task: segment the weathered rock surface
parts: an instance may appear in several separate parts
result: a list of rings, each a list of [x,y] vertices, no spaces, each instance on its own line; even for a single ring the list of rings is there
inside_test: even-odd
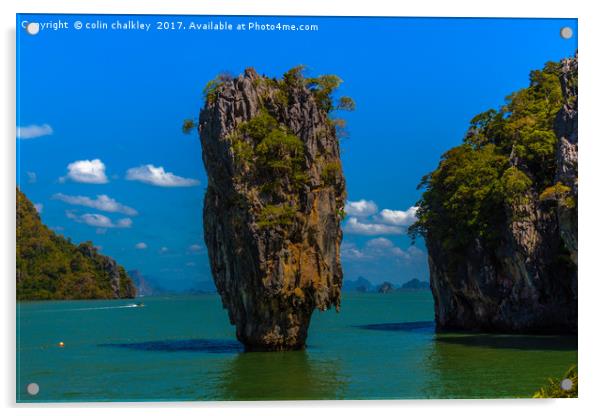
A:
[[[576,211],[577,187],[577,58],[563,61],[561,81],[565,104],[557,115],[555,131],[558,138],[556,179],[563,185],[570,187],[571,204],[554,204],[542,200],[534,189],[528,190],[522,203],[506,206],[506,222],[499,224],[500,239],[495,250],[489,249],[479,237],[467,246],[462,259],[453,258],[439,240],[426,236],[432,289],[435,302],[436,323],[439,330],[476,330],[510,332],[577,332],[577,215]],[[521,162],[510,159],[511,166]]]
[[[565,102],[556,119],[554,129],[558,139],[556,181],[570,187],[570,196],[576,204],[578,200],[578,85],[577,81],[578,63],[577,56],[573,59],[568,59],[563,62],[562,74],[560,80]],[[564,204],[558,204],[558,215],[560,234],[571,256],[572,261],[577,265],[577,207],[568,207]]]
[[[204,234],[214,281],[238,338],[250,350],[274,350],[297,349],[304,347],[311,316],[315,309],[339,308],[342,277],[340,260],[341,218],[345,197],[345,184],[340,165],[339,145],[334,125],[311,91],[301,81],[288,85],[260,76],[252,69],[233,79],[224,79],[208,98],[199,118],[199,129],[203,152],[203,159],[209,180],[204,203]],[[264,120],[261,129],[274,120],[278,125],[269,127],[277,139],[249,127],[252,120]],[[278,140],[287,140],[294,144],[300,139],[301,149],[291,150]],[[272,159],[264,160],[267,153]]]

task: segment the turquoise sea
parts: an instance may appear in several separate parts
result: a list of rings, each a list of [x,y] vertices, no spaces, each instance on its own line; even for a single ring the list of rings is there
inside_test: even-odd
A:
[[[31,302],[18,302],[17,310],[17,400],[21,402],[74,401],[157,401],[226,400],[362,399],[483,398],[529,397],[551,377],[560,377],[577,359],[577,338],[560,336],[504,336],[488,334],[435,334],[433,322],[433,301],[429,291],[385,294],[344,293],[341,311],[314,312],[306,350],[280,353],[244,353],[217,295],[182,296],[143,298],[144,307],[133,307],[138,300]],[[28,383],[38,383],[40,390],[34,397],[27,393]]]

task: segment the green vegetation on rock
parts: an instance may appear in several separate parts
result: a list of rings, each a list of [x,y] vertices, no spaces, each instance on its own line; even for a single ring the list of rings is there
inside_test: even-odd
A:
[[[558,204],[566,208],[575,208],[576,203],[574,198],[570,196],[571,188],[567,186],[560,182],[558,182],[553,185],[548,187],[542,191],[538,198],[542,201],[557,201]]]
[[[534,398],[578,398],[578,373],[577,366],[572,366],[564,375],[561,379],[552,378],[548,380],[548,384],[541,388],[534,394]]]
[[[136,290],[132,281],[122,266],[117,265],[110,257],[99,254],[91,242],[85,242],[78,245],[55,233],[42,223],[38,213],[33,205],[21,191],[17,189],[16,209],[17,233],[16,262],[17,300],[78,299],[134,298]]]
[[[248,180],[251,176],[259,191],[268,201],[258,214],[258,224],[261,229],[276,226],[285,227],[291,224],[298,202],[292,196],[310,183],[305,158],[305,146],[301,138],[296,135],[283,123],[278,121],[277,109],[289,107],[292,97],[302,91],[309,92],[321,110],[328,114],[336,110],[352,111],[355,107],[355,102],[349,97],[340,97],[337,102],[333,96],[334,91],[340,86],[342,81],[337,75],[324,75],[317,77],[306,78],[303,74],[305,66],[297,66],[286,72],[280,80],[266,77],[258,77],[253,80],[253,85],[261,96],[259,112],[252,118],[238,125],[226,138],[230,143],[230,148],[236,162],[243,166]],[[340,161],[321,158],[322,162],[321,177],[323,186],[334,186],[343,173]],[[212,104],[220,93],[220,86],[232,78],[221,74],[205,86],[205,97],[208,104]],[[343,133],[344,124],[343,120],[328,116],[326,121],[336,137]],[[193,120],[184,120],[183,132],[190,132],[194,126]]]
[[[556,156],[555,152],[557,141],[553,128],[555,117],[562,105],[563,100],[560,83],[560,64],[550,62],[541,70],[531,71],[529,87],[520,90],[507,97],[506,104],[498,110],[489,110],[474,117],[462,144],[446,152],[436,170],[425,176],[419,186],[426,188],[418,204],[417,221],[410,229],[411,236],[430,234],[433,240],[441,241],[444,249],[461,251],[467,244],[477,238],[493,244],[497,241],[500,227],[506,220],[508,206],[516,206],[541,193],[541,200],[548,199],[551,194],[557,195],[560,188],[546,190],[555,183]]]
[[[285,205],[272,205],[271,204],[264,206],[258,218],[257,225],[261,228],[272,228],[275,226],[287,226],[292,224],[295,214],[295,208]]]

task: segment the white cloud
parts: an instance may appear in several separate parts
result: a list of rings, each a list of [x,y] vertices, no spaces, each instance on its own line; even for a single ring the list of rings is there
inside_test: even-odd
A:
[[[360,259],[364,257],[364,253],[352,243],[343,242],[341,245],[341,257],[345,259],[345,258],[350,259]]]
[[[344,227],[345,232],[352,234],[369,235],[388,235],[403,234],[403,228],[396,226],[383,224],[362,222],[355,217],[350,217],[346,223]]]
[[[40,203],[36,203],[35,202],[34,207],[38,213],[39,214],[41,214],[43,210],[44,205]]]
[[[374,239],[368,240],[365,244],[363,248],[358,247],[353,243],[348,243],[344,242],[341,247],[341,256],[345,259],[351,260],[368,261],[373,261],[376,259],[390,259],[401,260],[405,263],[418,259],[420,259],[424,256],[424,252],[415,246],[411,246],[404,250],[396,246],[390,239],[380,237]]]
[[[394,243],[390,240],[386,238],[378,237],[380,238],[375,238],[370,240],[366,243],[366,247],[369,247],[379,249],[386,248],[390,248],[394,246]]]
[[[345,211],[347,215],[358,217],[364,217],[372,215],[377,212],[378,208],[375,202],[362,199],[358,201],[347,201],[345,205]]]
[[[170,250],[166,247],[164,246],[160,248],[159,252],[162,254],[166,253]]]
[[[29,171],[26,173],[28,178],[28,183],[32,184],[37,182],[37,174],[34,172],[29,172]]]
[[[47,124],[42,125],[17,126],[17,138],[22,139],[31,139],[54,134],[51,126]]]
[[[143,242],[140,242],[135,245],[136,250],[137,249],[142,250],[147,249],[147,244]]]
[[[67,176],[60,178],[60,182],[64,182],[68,179],[80,183],[99,184],[103,184],[108,182],[105,172],[105,164],[99,159],[92,160],[81,160],[70,163],[67,167],[68,171]]]
[[[86,196],[72,196],[60,193],[53,195],[53,199],[59,200],[68,204],[84,206],[107,212],[120,213],[131,216],[137,215],[138,213],[135,209],[117,202],[115,199],[111,198],[107,195],[97,195],[96,199],[93,199]]]
[[[416,206],[412,206],[405,211],[397,210],[384,209],[379,213],[378,218],[379,221],[386,224],[400,226],[409,226],[413,224],[417,219],[416,214],[418,208]]]
[[[128,169],[126,173],[126,180],[137,181],[156,186],[167,187],[184,187],[195,186],[199,184],[199,181],[195,179],[186,178],[178,176],[170,172],[166,172],[163,167],[156,167],[151,164],[143,165],[137,167]]]
[[[193,244],[189,246],[189,250],[196,253],[200,252],[204,249],[203,248],[201,245],[197,244]]]
[[[129,218],[123,218],[118,220],[114,222],[109,218],[103,215],[99,214],[94,214],[88,213],[80,215],[75,214],[73,211],[66,211],[66,216],[71,219],[77,222],[86,224],[86,225],[99,228],[99,229],[114,228],[130,228],[132,224],[132,220]]]

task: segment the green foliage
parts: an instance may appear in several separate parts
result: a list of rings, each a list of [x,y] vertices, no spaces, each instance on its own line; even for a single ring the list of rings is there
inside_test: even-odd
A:
[[[287,226],[292,225],[295,216],[296,208],[283,204],[278,205],[272,204],[268,204],[263,207],[258,217],[257,225],[261,228],[270,228]]]
[[[182,128],[182,132],[185,134],[190,134],[193,129],[194,129],[195,125],[194,120],[192,119],[186,119],[183,121]]]
[[[554,119],[562,104],[562,95],[559,78],[559,64],[550,62],[545,65],[544,69],[532,71],[530,75],[530,86],[514,93],[509,96],[505,105],[498,111],[489,110],[473,118],[465,142],[477,147],[489,143],[493,143],[504,153],[519,159],[533,174],[537,183],[543,186],[549,186],[555,170],[555,150],[557,139],[553,131]]]
[[[214,103],[216,99],[217,95],[217,90],[220,85],[220,83],[215,79],[208,81],[203,90],[203,94],[205,98],[208,103]]]
[[[254,150],[252,145],[248,142],[244,140],[239,139],[237,140],[233,140],[232,149],[235,157],[238,161],[243,162],[249,163],[252,159],[254,155]]]
[[[578,372],[576,364],[568,370],[561,379],[551,378],[548,380],[548,384],[541,388],[534,394],[534,398],[578,398]],[[562,387],[562,380],[570,380],[570,389],[566,390]]]
[[[278,128],[271,131],[256,147],[257,161],[259,165],[271,169],[274,173],[287,174],[298,172],[303,168],[303,155],[304,149],[303,142],[296,136],[287,132],[285,129]]]
[[[318,77],[306,79],[306,86],[310,89],[319,105],[324,111],[329,112],[335,109],[332,94],[340,85],[342,81],[337,75],[323,75]]]
[[[497,152],[495,145],[489,144],[477,150],[468,144],[464,144],[445,153],[437,170],[423,179],[426,189],[419,204],[418,215],[419,220],[410,228],[410,235],[414,236],[427,227],[435,234],[434,238],[439,239],[446,248],[462,247],[475,237],[496,238],[499,215],[503,212],[499,208],[504,198],[504,188],[501,177],[508,164],[507,158]]]
[[[258,143],[271,133],[273,131],[279,128],[279,123],[266,109],[262,109],[257,115],[250,120],[239,125],[236,130],[239,135],[247,136],[253,140],[253,142]]]
[[[575,208],[576,202],[574,198],[570,196],[571,192],[571,188],[565,185],[560,182],[558,182],[553,185],[548,187],[542,191],[539,197],[540,201],[556,201],[560,205],[566,208]]]
[[[307,67],[304,65],[299,65],[292,68],[285,73],[284,73],[282,81],[287,90],[293,89],[302,88],[305,82],[305,79],[303,74]]]
[[[340,177],[342,170],[340,161],[332,161],[325,164],[323,169],[321,175],[322,182],[326,185],[330,185],[331,186],[336,184],[338,176]]]
[[[17,300],[78,299],[114,298],[109,271],[111,267],[109,258],[98,253],[90,241],[75,245],[68,239],[56,234],[44,225],[33,205],[19,189],[17,189],[17,247],[16,254]],[[134,285],[123,268],[119,265],[119,297],[133,297],[135,293]]]
[[[352,98],[347,96],[339,97],[339,101],[336,109],[339,110],[354,111],[356,106],[355,102]]]
[[[540,192],[553,184],[555,173],[555,151],[557,140],[553,130],[554,119],[562,104],[558,63],[548,63],[543,69],[530,72],[530,86],[509,95],[505,104],[499,111],[491,110],[479,114],[472,119],[463,144],[450,150],[444,154],[437,169],[424,177],[419,187],[426,188],[418,204],[417,221],[409,230],[412,237],[427,234],[457,255],[461,257],[463,248],[477,237],[486,243],[496,244],[500,225],[507,221],[505,206],[524,202],[531,191]]]
[[[322,117],[329,121],[315,134],[321,138],[333,136],[340,132],[344,126],[344,120],[330,118],[328,113],[334,110],[354,110],[355,104],[350,97],[341,97],[335,107],[333,93],[342,81],[335,75],[325,75],[310,79],[304,76],[305,66],[300,65],[287,71],[280,80],[263,77],[253,78],[253,85],[260,96],[258,112],[249,120],[239,123],[225,139],[229,142],[231,151],[237,168],[237,176],[243,177],[246,188],[259,194],[263,207],[260,211],[255,213],[260,228],[278,227],[282,228],[292,224],[300,201],[300,191],[310,185],[309,169],[306,163],[306,145],[301,138],[291,131],[283,117],[284,111],[299,97],[304,100],[314,98]],[[340,162],[330,162],[321,169],[323,185],[336,185],[341,172]],[[218,78],[209,82],[205,90],[207,103],[212,104],[218,96],[223,81]]]
[[[205,86],[203,90],[203,94],[205,99],[208,103],[214,103],[216,99],[219,88],[223,83],[228,81],[232,79],[232,75],[227,72],[223,72],[219,74],[215,78],[209,81]]]
[[[532,180],[522,171],[514,166],[510,166],[503,174],[501,178],[505,200],[508,204],[522,203],[526,202],[526,197],[525,195],[532,185]]]
[[[272,193],[282,189],[284,182],[291,184],[293,188],[297,189],[307,182],[307,174],[305,173],[304,148],[303,142],[275,119],[266,109],[262,109],[257,115],[247,122],[241,123],[229,138],[232,143],[232,148],[235,156],[240,162],[254,165],[254,171],[256,175],[266,179],[261,187],[262,191]]]

